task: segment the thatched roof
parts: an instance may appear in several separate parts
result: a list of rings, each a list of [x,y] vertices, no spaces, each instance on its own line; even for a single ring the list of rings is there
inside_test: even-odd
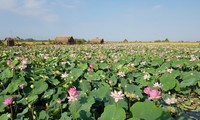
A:
[[[57,36],[55,39],[55,43],[58,44],[75,44],[75,41],[73,37],[71,36]]]
[[[96,37],[96,38],[91,40],[91,43],[94,44],[103,44],[104,43],[104,39]]]
[[[4,41],[14,41],[14,39],[10,37],[6,37]]]

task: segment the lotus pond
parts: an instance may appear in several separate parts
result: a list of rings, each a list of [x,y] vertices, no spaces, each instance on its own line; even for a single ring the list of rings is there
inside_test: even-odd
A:
[[[142,119],[147,120],[169,120],[173,119],[180,120],[197,119],[199,118],[187,113],[193,112],[199,114],[200,110],[200,46],[154,45],[142,44],[144,45],[125,44],[106,44],[104,45],[91,45],[69,46],[36,46],[14,47],[0,48],[0,120],[32,120],[69,120],[73,119],[82,120],[138,120]]]

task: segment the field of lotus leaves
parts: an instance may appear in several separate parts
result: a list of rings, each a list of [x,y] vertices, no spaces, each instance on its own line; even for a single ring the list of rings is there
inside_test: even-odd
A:
[[[106,44],[104,45],[46,46],[34,46],[12,47],[0,48],[0,120],[5,120],[9,119],[14,120],[69,120],[73,119],[82,120],[141,120],[169,120],[174,119],[179,120],[198,119],[200,112],[200,46],[159,45],[137,44]],[[195,113],[195,116],[190,113]]]

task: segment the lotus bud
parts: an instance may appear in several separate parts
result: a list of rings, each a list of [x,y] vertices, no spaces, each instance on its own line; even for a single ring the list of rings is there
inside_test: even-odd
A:
[[[33,116],[33,120],[36,120],[36,116],[34,114]]]
[[[31,108],[32,107],[31,104],[28,104],[28,108]]]

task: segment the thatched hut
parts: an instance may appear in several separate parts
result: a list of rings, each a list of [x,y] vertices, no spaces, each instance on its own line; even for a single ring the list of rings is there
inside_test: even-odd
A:
[[[5,41],[7,46],[14,46],[15,44],[15,40],[12,38],[9,37],[5,38],[4,42]]]
[[[70,44],[75,44],[75,41],[73,37],[71,36],[59,36],[55,38],[55,44],[59,44],[62,45],[67,44],[72,45]]]
[[[96,38],[91,40],[91,43],[94,44],[103,44],[104,43],[104,39],[96,37]]]

